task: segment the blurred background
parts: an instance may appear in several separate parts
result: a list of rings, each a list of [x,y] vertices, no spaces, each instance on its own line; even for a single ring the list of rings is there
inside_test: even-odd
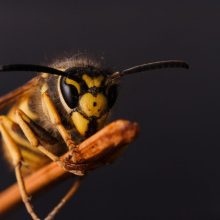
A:
[[[167,59],[182,59],[188,61],[191,67],[189,71],[180,69],[160,70],[136,74],[123,79],[121,83],[120,94],[112,115],[111,120],[122,118],[138,122],[141,128],[140,134],[137,140],[129,146],[125,154],[112,165],[107,166],[90,173],[77,194],[63,209],[58,215],[56,219],[94,219],[98,220],[169,219],[187,220],[194,219],[220,219],[220,99],[220,71],[219,67],[220,57],[220,30],[218,21],[220,20],[220,1],[176,1],[172,0],[118,1],[67,1],[5,1],[0,3],[0,64],[19,63],[29,63],[42,64],[49,63],[55,59],[73,55],[80,52],[89,54],[103,61],[105,66],[118,70],[146,62]],[[40,216],[45,216],[62,195],[66,192],[72,181],[68,180],[45,192],[33,197],[34,204]],[[3,94],[23,84],[35,74],[29,73],[1,73],[0,80],[0,94]],[[15,181],[14,173],[9,171],[5,162],[1,157],[0,166],[0,191]],[[5,216],[0,218],[10,220],[20,219],[24,220],[29,219],[23,204]]]

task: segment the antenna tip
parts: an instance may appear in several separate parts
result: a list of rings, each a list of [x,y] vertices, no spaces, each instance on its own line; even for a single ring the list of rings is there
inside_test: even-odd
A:
[[[183,68],[188,69],[190,68],[188,63],[184,62],[183,63]]]

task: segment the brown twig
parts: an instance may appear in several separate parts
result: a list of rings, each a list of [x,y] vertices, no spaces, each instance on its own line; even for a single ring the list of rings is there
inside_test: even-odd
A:
[[[138,132],[138,125],[134,123],[124,120],[118,120],[113,122],[80,144],[77,148],[72,151],[67,152],[63,157],[62,155],[62,161],[64,162],[65,168],[69,170],[78,168],[83,173],[95,168],[99,166],[112,161],[118,154],[123,146],[128,144],[133,141],[136,136]],[[25,183],[27,190],[30,195],[35,193],[39,191],[49,185],[61,179],[70,175],[56,163],[50,163],[39,170],[33,174],[25,178]],[[0,215],[8,211],[18,203],[21,201],[21,197],[18,188],[17,184],[14,184],[8,188],[0,193]],[[74,154],[77,157],[73,157]]]

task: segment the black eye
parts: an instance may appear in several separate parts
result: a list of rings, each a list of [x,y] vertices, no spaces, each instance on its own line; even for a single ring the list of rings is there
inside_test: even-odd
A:
[[[109,108],[113,108],[111,107],[115,104],[115,100],[116,102],[118,91],[117,93],[118,88],[117,90],[118,86],[116,85],[112,85],[108,90],[108,104]]]
[[[76,87],[75,86],[71,84],[67,84],[66,81],[67,78],[66,77],[62,77],[60,81],[60,84],[61,92],[65,101],[69,108],[73,109],[74,108],[77,106],[79,95]]]

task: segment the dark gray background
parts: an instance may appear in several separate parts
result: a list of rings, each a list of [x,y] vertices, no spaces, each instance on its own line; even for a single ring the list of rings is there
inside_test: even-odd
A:
[[[139,122],[141,127],[141,132],[138,139],[129,146],[125,154],[112,165],[100,169],[90,174],[73,200],[58,214],[57,219],[94,219],[98,220],[127,219],[176,219],[180,220],[201,219],[220,219],[220,113],[220,71],[219,67],[220,57],[220,1],[195,1],[148,0],[144,1],[75,1],[32,1],[0,1],[0,63],[46,63],[58,57],[63,57],[80,52],[86,52],[98,58],[104,57],[106,65],[117,69],[121,69],[145,62],[166,59],[183,59],[188,61],[191,67],[189,71],[176,69],[155,71],[129,76],[123,79],[117,104],[114,109],[112,119],[123,118]],[[72,182],[68,181],[59,185],[43,195],[34,197],[34,203],[41,216],[45,215]],[[0,93],[3,94],[26,82],[34,74],[26,73],[3,73],[0,77]],[[6,164],[2,160],[0,166],[0,190],[14,182],[14,175],[7,170]],[[22,205],[20,207],[1,219],[13,220],[18,219],[30,219]]]

